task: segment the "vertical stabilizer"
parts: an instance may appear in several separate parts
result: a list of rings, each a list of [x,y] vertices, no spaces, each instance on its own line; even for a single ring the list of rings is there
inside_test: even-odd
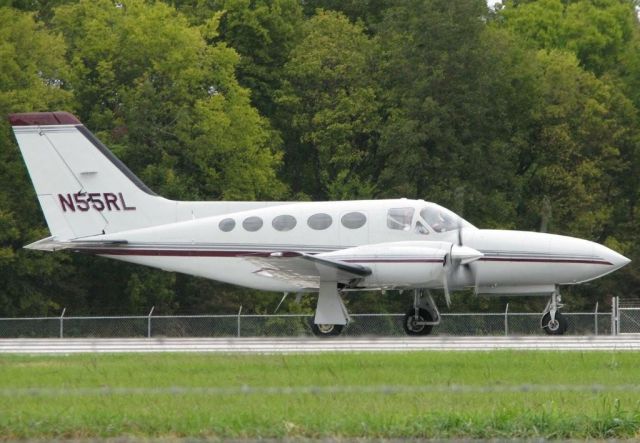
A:
[[[112,233],[170,222],[175,214],[175,203],[156,195],[118,159],[73,115],[65,112],[11,114],[9,119],[38,197],[43,212],[52,235],[57,240],[68,240],[106,233]]]

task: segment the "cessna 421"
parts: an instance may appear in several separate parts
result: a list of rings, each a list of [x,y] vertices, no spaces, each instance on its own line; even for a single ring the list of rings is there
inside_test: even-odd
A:
[[[549,297],[540,325],[549,334],[563,334],[568,324],[559,311],[562,306],[558,286],[590,281],[625,266],[631,260],[604,246],[578,238],[533,232],[479,229],[445,208],[429,202],[404,199],[325,202],[181,202],[168,200],[153,193],[120,161],[73,115],[63,112],[13,114],[9,118],[52,236],[25,247],[45,251],[68,250],[93,254],[267,291],[319,293],[313,328],[316,335],[337,335],[350,320],[341,295],[350,290],[414,290],[413,302],[404,318],[404,328],[408,335],[426,335],[441,318],[428,289],[443,289],[448,304],[451,290],[470,288],[477,294],[538,295]]]

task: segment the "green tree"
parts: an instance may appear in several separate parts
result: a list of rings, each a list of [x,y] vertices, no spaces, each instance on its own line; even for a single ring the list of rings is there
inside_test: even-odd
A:
[[[245,87],[251,90],[252,102],[264,116],[274,117],[276,112],[274,101],[274,94],[281,86],[283,67],[289,58],[291,51],[300,40],[303,22],[302,7],[297,0],[263,0],[259,1],[239,0],[224,0],[219,7],[225,11],[220,24],[220,39],[236,50],[241,57],[238,67],[238,80]]]
[[[117,3],[102,1],[82,1],[56,9],[52,24],[64,37],[69,48],[67,56],[73,71],[69,83],[76,96],[80,118],[92,130],[156,191],[170,198],[201,200],[229,199],[246,200],[278,198],[285,194],[285,186],[275,177],[280,161],[278,139],[268,122],[251,106],[249,91],[238,84],[235,73],[240,59],[236,52],[224,44],[210,42],[217,37],[218,15],[213,15],[204,23],[195,25],[169,5],[134,0]],[[197,299],[211,299],[213,304],[221,304],[221,291],[213,291],[214,284],[192,285],[187,277],[95,258],[87,259],[75,258],[81,278],[85,282],[89,309],[95,312],[118,306],[119,311],[144,312],[153,304],[161,313],[186,308]],[[202,292],[186,295],[185,290],[195,286]],[[114,283],[105,286],[102,279]]]
[[[508,227],[513,225],[518,184],[514,183],[512,170],[519,143],[527,136],[522,111],[529,108],[530,74],[519,69],[527,63],[522,49],[510,45],[511,40],[501,41],[502,35],[485,35],[486,2],[470,0],[451,2],[444,0],[426,1],[407,1],[388,9],[377,29],[382,48],[380,78],[385,114],[378,151],[380,197],[404,196],[435,201],[462,213],[481,225]],[[517,63],[516,68],[508,63]]]
[[[286,144],[286,156],[287,174],[293,189],[319,198],[340,199],[372,196],[374,189],[372,178],[372,166],[378,132],[379,118],[378,90],[373,79],[374,65],[373,56],[376,42],[365,34],[361,24],[353,24],[343,15],[329,11],[319,11],[317,15],[306,22],[303,28],[304,38],[293,51],[285,67],[283,88],[279,93],[278,103],[282,106],[282,113],[286,116],[280,123]]]
[[[70,71],[64,59],[65,45],[62,39],[35,22],[31,14],[4,7],[0,9],[0,91],[0,175],[0,269],[0,314],[4,316],[23,315],[42,315],[59,309],[60,305],[53,300],[52,294],[66,293],[71,298],[80,291],[68,281],[72,279],[73,269],[68,256],[36,253],[22,249],[23,245],[46,236],[47,232],[33,189],[6,118],[9,113],[73,108],[73,100],[71,94],[63,88]]]
[[[554,215],[552,226],[555,231],[602,241],[606,240],[608,222],[617,199],[621,197],[619,188],[616,184],[621,174],[628,170],[629,151],[633,150],[637,130],[628,127],[628,123],[636,119],[636,111],[632,104],[617,88],[598,79],[592,74],[581,69],[576,58],[571,53],[560,51],[540,51],[536,54],[540,99],[531,111],[531,127],[535,129],[527,149],[520,151],[521,170],[526,183],[523,199],[524,217],[538,213],[542,197],[546,196],[551,202]]]
[[[310,17],[314,15],[318,9],[329,10],[340,12],[349,18],[351,22],[362,21],[368,30],[372,30],[372,26],[374,26],[381,21],[385,10],[398,2],[385,0],[308,0],[303,3],[305,14]]]
[[[552,0],[540,0],[526,3],[507,1],[499,13],[503,23],[537,47],[548,49],[558,48],[574,52],[584,67],[599,75],[607,71],[615,70],[631,38],[637,23],[634,0],[582,0],[574,1]]]
[[[171,2],[195,24],[203,25],[215,15],[220,15],[220,22],[215,35],[211,35],[208,41],[212,44],[225,44],[236,50],[240,57],[236,72],[239,83],[251,91],[251,101],[261,114],[273,119],[277,111],[274,102],[274,93],[281,87],[282,69],[288,58],[291,50],[298,42],[301,36],[302,23],[304,19],[300,2],[293,0],[175,0]]]
[[[222,44],[207,44],[206,37],[215,35],[219,16],[214,16],[203,26],[191,26],[186,17],[167,5],[133,0],[115,4],[107,0],[85,1],[57,8],[53,23],[64,36],[69,48],[69,61],[74,73],[71,85],[79,103],[79,113],[89,127],[100,132],[99,136],[130,164],[150,185],[169,197],[196,199],[253,199],[278,198],[285,189],[275,176],[281,157],[269,123],[250,105],[249,91],[239,86],[234,74],[239,60],[236,52]]]

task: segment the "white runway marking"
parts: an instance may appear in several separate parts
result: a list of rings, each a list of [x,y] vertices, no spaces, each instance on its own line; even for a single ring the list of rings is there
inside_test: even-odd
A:
[[[11,354],[57,354],[90,353],[204,352],[215,353],[262,353],[266,354],[283,353],[356,352],[439,351],[540,350],[609,351],[640,351],[640,335],[626,335],[624,336],[572,336],[556,337],[534,336],[512,337],[446,337],[442,336],[419,338],[338,338],[330,339],[308,338],[138,338],[112,339],[87,338],[53,339],[0,339],[0,353]]]

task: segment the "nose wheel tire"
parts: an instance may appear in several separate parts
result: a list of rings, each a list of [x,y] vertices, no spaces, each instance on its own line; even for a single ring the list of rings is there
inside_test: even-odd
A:
[[[426,309],[419,309],[417,317],[414,308],[412,308],[404,315],[403,326],[406,334],[410,336],[422,336],[429,335],[432,331],[434,325],[419,324],[422,322],[429,322],[433,321],[431,314]]]
[[[342,332],[344,328],[344,325],[328,324],[318,324],[312,323],[311,328],[314,335],[318,337],[328,337],[339,336]]]
[[[548,335],[563,335],[567,331],[568,327],[568,321],[563,315],[556,311],[555,320],[551,320],[551,314],[547,313],[543,316],[541,324],[544,330]]]

